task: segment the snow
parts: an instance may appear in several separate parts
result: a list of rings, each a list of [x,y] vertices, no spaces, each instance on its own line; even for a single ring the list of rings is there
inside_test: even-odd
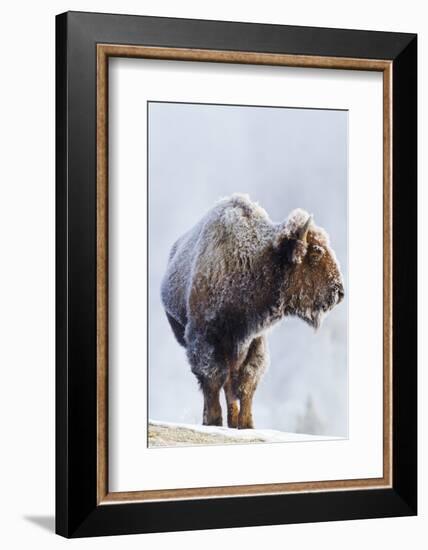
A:
[[[150,427],[164,428],[168,433],[169,438],[168,443],[150,439],[150,446],[169,446],[175,444],[171,439],[171,434],[180,434],[191,433],[199,437],[199,444],[216,444],[216,435],[219,439],[218,443],[227,443],[227,439],[230,439],[230,443],[276,443],[329,440],[342,439],[339,437],[326,436],[298,433],[285,432],[269,429],[235,429],[224,427],[199,425],[197,424],[177,423],[164,421],[149,420],[149,439],[150,437]],[[182,437],[176,440],[176,445],[195,444],[193,438],[186,443]]]

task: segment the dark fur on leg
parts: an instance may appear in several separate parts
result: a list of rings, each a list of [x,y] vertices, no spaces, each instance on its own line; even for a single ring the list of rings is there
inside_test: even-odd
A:
[[[201,388],[203,392],[204,398],[203,421],[203,425],[223,426],[221,403],[220,405],[220,391],[223,384],[223,380],[216,380],[204,379],[201,385]]]
[[[229,374],[229,377],[224,386],[224,390],[227,404],[227,420],[229,428],[238,428],[239,403],[238,399],[236,395],[233,391],[232,383]]]
[[[235,376],[232,377],[233,390],[240,400],[240,407],[238,419],[238,428],[243,429],[254,428],[252,413],[252,409],[253,397],[259,381],[266,368],[268,359],[267,356],[267,348],[265,338],[262,336],[256,338],[252,341],[245,359],[239,368]]]
[[[226,381],[228,375],[226,367],[221,363],[218,362],[216,351],[212,344],[208,343],[203,335],[197,334],[191,331],[191,327],[189,327],[187,332],[191,334],[191,338],[192,346],[187,348],[187,353],[193,374],[195,375],[198,381],[204,397],[203,420],[203,425],[209,425],[222,426],[222,412],[220,402],[220,392]]]

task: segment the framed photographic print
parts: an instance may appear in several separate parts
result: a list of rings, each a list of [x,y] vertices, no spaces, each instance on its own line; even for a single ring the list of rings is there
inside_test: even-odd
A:
[[[57,231],[56,512],[58,534],[73,537],[414,515],[417,509],[416,298],[416,35],[408,34],[70,12],[56,16]]]

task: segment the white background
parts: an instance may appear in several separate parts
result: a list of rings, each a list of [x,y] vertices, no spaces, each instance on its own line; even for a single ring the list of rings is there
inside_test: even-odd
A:
[[[419,45],[419,86],[425,84],[428,22],[423,10],[423,3],[413,0],[403,2],[360,0],[351,4],[335,1],[325,3],[309,0],[299,5],[295,3],[236,1],[217,1],[208,5],[195,1],[108,1],[78,2],[70,0],[53,2],[16,2],[3,6],[0,28],[3,55],[0,112],[0,128],[2,159],[0,165],[1,198],[0,203],[0,315],[1,331],[0,362],[3,378],[0,388],[1,440],[0,501],[0,542],[4,548],[55,548],[70,545],[81,548],[141,548],[143,544],[152,549],[171,547],[191,549],[242,546],[257,548],[261,546],[342,549],[360,549],[362,545],[381,546],[389,549],[424,548],[428,522],[426,512],[427,483],[424,469],[420,471],[420,516],[413,518],[267,527],[84,540],[69,542],[52,535],[54,504],[54,67],[54,15],[67,9],[252,21],[259,22],[385,30],[421,33]],[[426,210],[426,194],[423,190],[424,172],[422,151],[426,151],[426,109],[420,105],[419,175],[420,187],[419,211]],[[421,466],[425,458],[425,441],[422,437],[427,414],[422,396],[427,394],[426,375],[420,367],[419,388],[420,402],[419,445]],[[424,363],[422,311],[428,307],[420,290],[420,366]],[[420,256],[420,282],[425,274],[424,259]],[[422,254],[425,241],[421,232],[419,249]],[[424,224],[420,215],[421,231]]]
[[[109,187],[113,197],[109,212],[111,244],[109,257],[111,278],[110,297],[111,303],[109,348],[111,353],[109,395],[110,491],[123,491],[195,487],[382,477],[382,218],[382,77],[380,73],[274,67],[242,67],[230,65],[204,64],[142,60],[114,59],[110,68],[110,165],[111,177]],[[142,321],[146,307],[146,189],[145,182],[147,170],[145,151],[146,99],[162,101],[187,101],[195,103],[219,103],[344,109],[349,110],[349,327],[349,435],[347,441],[290,443],[280,445],[226,446],[148,450],[145,435],[146,421],[147,353]],[[366,222],[361,224],[361,210],[365,212]],[[372,304],[368,318],[366,307],[367,303]],[[269,463],[269,468],[253,466]]]

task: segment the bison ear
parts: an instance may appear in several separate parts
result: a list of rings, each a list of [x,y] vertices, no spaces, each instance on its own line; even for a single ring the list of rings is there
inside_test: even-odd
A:
[[[307,253],[307,236],[312,220],[312,215],[308,216],[307,213],[303,221],[298,219],[302,217],[303,211],[298,210],[293,212],[286,224],[277,236],[275,246],[281,256],[287,263],[296,264],[300,264]]]

